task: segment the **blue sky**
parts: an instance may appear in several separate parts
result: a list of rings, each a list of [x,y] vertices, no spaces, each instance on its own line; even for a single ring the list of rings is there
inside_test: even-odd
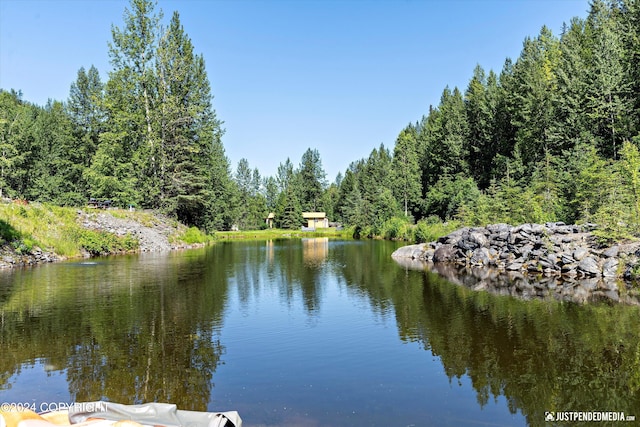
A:
[[[391,149],[400,130],[428,112],[429,105],[437,105],[444,86],[466,88],[476,64],[499,72],[507,56],[516,60],[526,36],[536,36],[544,24],[559,36],[563,24],[575,16],[586,17],[589,6],[588,0],[380,0],[376,1],[248,0],[158,0],[167,23],[173,11],[178,10],[186,32],[191,37],[196,52],[204,55],[214,97],[214,107],[226,130],[223,142],[234,169],[243,156],[265,176],[275,174],[278,164],[289,157],[296,166],[307,147],[319,150],[329,182],[351,162],[366,156],[382,143]],[[122,14],[129,0],[0,0],[0,88],[22,90],[24,99],[44,106],[48,98],[65,101],[79,68],[95,65],[106,82],[110,67],[107,44],[111,39],[111,24],[123,27]]]

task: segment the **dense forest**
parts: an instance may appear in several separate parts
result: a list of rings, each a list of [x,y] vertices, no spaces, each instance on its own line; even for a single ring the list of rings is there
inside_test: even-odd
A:
[[[380,235],[395,227],[391,237],[403,237],[400,228],[452,219],[471,224],[560,221],[598,223],[606,235],[617,238],[639,233],[640,226],[640,0],[593,0],[587,19],[573,18],[557,37],[545,26],[537,36],[525,39],[518,59],[506,59],[500,74],[477,66],[465,90],[446,87],[437,106],[431,106],[424,116],[401,130],[392,148],[375,147],[368,158],[355,161],[330,184],[327,179],[318,150],[309,148],[296,165],[288,158],[279,164],[276,176],[264,177],[243,158],[234,170],[224,152],[222,123],[216,115],[204,58],[196,52],[175,11],[166,26],[162,13],[151,0],[131,0],[121,27],[113,25],[109,51],[111,66],[106,84],[95,67],[81,68],[65,102],[51,100],[43,108],[23,100],[20,91],[0,89],[0,196],[75,206],[84,205],[88,198],[111,199],[115,205],[155,209],[208,231],[228,229],[233,225],[246,229],[263,227],[266,214],[274,212],[277,227],[294,229],[301,225],[303,211],[325,211],[331,220],[351,226],[362,235]]]

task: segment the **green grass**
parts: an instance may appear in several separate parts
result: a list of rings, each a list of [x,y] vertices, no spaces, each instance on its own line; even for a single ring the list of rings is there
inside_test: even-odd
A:
[[[0,204],[0,215],[6,225],[3,229],[9,228],[13,231],[9,239],[4,238],[5,242],[10,244],[20,253],[28,253],[36,246],[48,251],[53,251],[60,255],[67,256],[76,256],[80,254],[80,248],[74,241],[80,227],[74,222],[77,215],[74,209],[38,204],[34,203],[26,206],[11,204]]]
[[[172,243],[182,242],[189,245],[196,244],[207,244],[213,242],[215,238],[211,235],[207,234],[196,227],[180,227],[180,231],[169,238]]]
[[[14,204],[0,203],[0,244],[10,244],[17,253],[26,254],[31,252],[36,246],[46,251],[54,252],[59,255],[72,258],[81,256],[85,251],[93,254],[126,252],[137,249],[138,243],[134,237],[129,235],[119,236],[103,231],[85,229],[77,221],[79,208],[61,207],[47,204],[33,203],[25,206]],[[139,211],[130,212],[126,210],[112,209],[105,211],[97,211],[93,209],[85,208],[81,210],[87,213],[108,213],[118,218],[132,220],[147,226],[159,225],[162,221],[152,213]],[[186,230],[184,234],[186,238],[195,241],[203,238],[198,235],[199,231],[191,231],[182,225],[178,231]],[[179,226],[176,221],[166,220],[171,225]],[[175,239],[181,242],[181,234]]]
[[[215,236],[216,240],[267,240],[287,238],[325,237],[343,239],[348,239],[352,238],[352,230],[347,229],[337,230],[334,228],[329,228],[325,229],[318,229],[315,231],[304,232],[300,230],[268,229],[264,230],[223,231],[221,232],[216,232]]]

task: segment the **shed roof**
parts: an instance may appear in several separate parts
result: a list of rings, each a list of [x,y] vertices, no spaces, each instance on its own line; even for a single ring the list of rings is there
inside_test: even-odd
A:
[[[323,219],[326,217],[326,213],[324,212],[303,212],[302,215],[304,219]]]

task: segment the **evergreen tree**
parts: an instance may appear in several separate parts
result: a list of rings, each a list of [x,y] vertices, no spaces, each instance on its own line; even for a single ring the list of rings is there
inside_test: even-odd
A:
[[[640,1],[636,0],[621,0],[621,4],[622,12],[618,29],[621,33],[625,49],[624,50],[625,54],[624,59],[628,75],[627,78],[632,105],[630,117],[631,121],[630,126],[634,134],[640,133]]]
[[[492,71],[487,78],[482,67],[477,66],[465,94],[465,106],[469,128],[468,139],[468,157],[467,161],[470,171],[480,188],[487,188],[491,179],[493,164],[493,160],[498,148],[498,131],[496,123],[496,117],[498,105],[498,85],[497,76]]]
[[[105,113],[103,106],[104,85],[101,81],[98,70],[92,65],[87,72],[82,66],[78,72],[76,81],[72,83],[66,107],[67,112],[73,125],[73,132],[76,143],[76,157],[84,168],[88,167],[99,143],[99,138],[105,124]]]
[[[263,180],[263,185],[265,193],[267,207],[269,212],[273,212],[275,208],[279,193],[278,186],[277,182],[275,178],[271,176],[268,177]]]
[[[630,214],[629,229],[637,234],[640,230],[640,152],[635,144],[628,141],[624,141],[621,151],[621,160],[620,165],[623,178],[628,199],[631,201],[628,203]]]
[[[300,185],[301,192],[299,196],[303,211],[310,211],[314,212],[323,209],[322,202],[322,198],[326,185],[326,174],[322,167],[320,155],[317,149],[313,150],[309,148],[305,152],[302,157],[299,169]]]
[[[296,193],[294,185],[288,185],[284,191],[280,193],[276,207],[276,226],[285,229],[298,229],[302,224],[302,210],[300,202]]]
[[[587,114],[587,109],[585,105],[590,79],[588,70],[591,53],[584,21],[576,18],[571,21],[569,26],[564,28],[560,43],[561,54],[556,72],[557,84],[557,95],[554,99],[555,116],[549,136],[551,144],[563,151],[571,150],[578,144],[584,142],[595,143],[591,124]]]
[[[424,145],[422,149],[423,161],[423,173],[425,177],[423,181],[423,188],[428,188],[438,181],[439,177],[446,174],[451,175],[468,172],[468,166],[466,162],[468,155],[468,126],[464,102],[460,91],[456,88],[452,91],[447,87],[443,92],[438,109],[431,110],[426,123]]]
[[[221,141],[222,131],[214,133],[211,151],[211,157],[212,161],[208,176],[211,197],[208,204],[208,211],[206,217],[207,223],[209,224],[208,229],[215,230],[230,230],[235,216],[232,205],[233,184],[231,178],[230,166],[228,158],[226,157],[224,147]]]
[[[113,69],[109,74],[109,79],[105,87],[104,108],[106,115],[105,131],[100,134],[100,141],[98,149],[90,167],[85,173],[92,196],[112,198],[118,205],[141,204],[146,207],[158,207],[160,189],[157,181],[156,142],[157,138],[152,128],[153,92],[155,78],[153,66],[161,15],[154,12],[155,4],[148,0],[131,0],[130,5],[131,9],[125,8],[123,29],[112,26],[112,41],[109,45],[109,56]]]
[[[247,160],[243,157],[239,162],[235,174],[235,178],[237,193],[236,199],[237,207],[237,217],[235,221],[238,226],[242,229],[248,229],[253,227],[253,218],[251,218],[253,192],[252,171]]]
[[[292,183],[294,175],[294,168],[292,163],[288,157],[284,163],[280,163],[277,170],[276,181],[280,192],[284,192]]]
[[[39,108],[22,101],[20,92],[0,90],[0,196],[25,198],[30,187],[31,174],[34,164],[34,156],[37,151],[34,146],[33,126],[38,115]]]
[[[339,188],[336,183],[332,183],[325,191],[322,196],[322,205],[328,219],[333,222],[338,222],[336,207],[339,195]]]
[[[627,76],[624,63],[624,55],[621,32],[612,10],[601,0],[595,0],[591,5],[591,11],[587,20],[587,24],[592,35],[593,51],[589,76],[591,83],[588,88],[586,96],[588,109],[588,116],[592,125],[594,135],[598,138],[599,150],[604,156],[615,159],[618,157],[618,150],[623,140],[630,137],[628,130],[629,124],[625,116],[630,110],[629,85],[626,80]]]
[[[354,161],[345,172],[344,176],[341,180],[338,189],[338,193],[334,211],[336,216],[335,219],[349,224],[353,224],[352,220],[353,206],[350,205],[349,201],[349,197],[354,190],[358,188],[357,177],[355,176],[356,172],[355,171],[357,167]]]
[[[220,124],[212,107],[210,85],[208,80],[203,57],[194,55],[191,41],[184,31],[177,12],[174,12],[169,27],[160,39],[156,57],[158,119],[153,121],[159,123],[159,138],[153,155],[158,165],[156,177],[159,181],[159,203],[161,208],[187,223],[203,225],[212,195],[209,176],[213,162],[219,161],[213,157],[212,144],[221,134]]]
[[[86,199],[83,193],[82,179],[82,160],[74,142],[71,122],[61,102],[50,100],[38,116],[34,124],[34,138],[37,143],[36,147],[37,157],[32,175],[33,183],[28,195],[28,199],[54,203],[60,205],[83,205]]]
[[[396,141],[392,162],[393,172],[393,188],[396,199],[402,202],[405,217],[409,215],[409,211],[414,212],[419,208],[421,192],[420,181],[420,172],[418,162],[418,150],[417,131],[414,126],[410,125],[401,132]]]
[[[525,166],[530,172],[542,158],[548,150],[553,154],[558,153],[562,148],[551,145],[550,135],[554,116],[554,96],[557,86],[557,81],[555,74],[560,55],[559,41],[555,38],[547,27],[543,27],[537,39],[526,39],[520,56],[514,67],[514,86],[510,95],[512,99],[512,122],[516,129],[516,140],[514,150],[518,151]]]
[[[564,193],[569,193],[568,198],[569,211],[567,217],[570,222],[576,222],[580,220],[588,222],[594,221],[594,217],[596,213],[608,197],[608,193],[612,190],[612,177],[610,164],[598,154],[596,147],[591,145],[577,145],[569,157],[570,161],[568,165],[569,176],[563,180],[569,184]]]

